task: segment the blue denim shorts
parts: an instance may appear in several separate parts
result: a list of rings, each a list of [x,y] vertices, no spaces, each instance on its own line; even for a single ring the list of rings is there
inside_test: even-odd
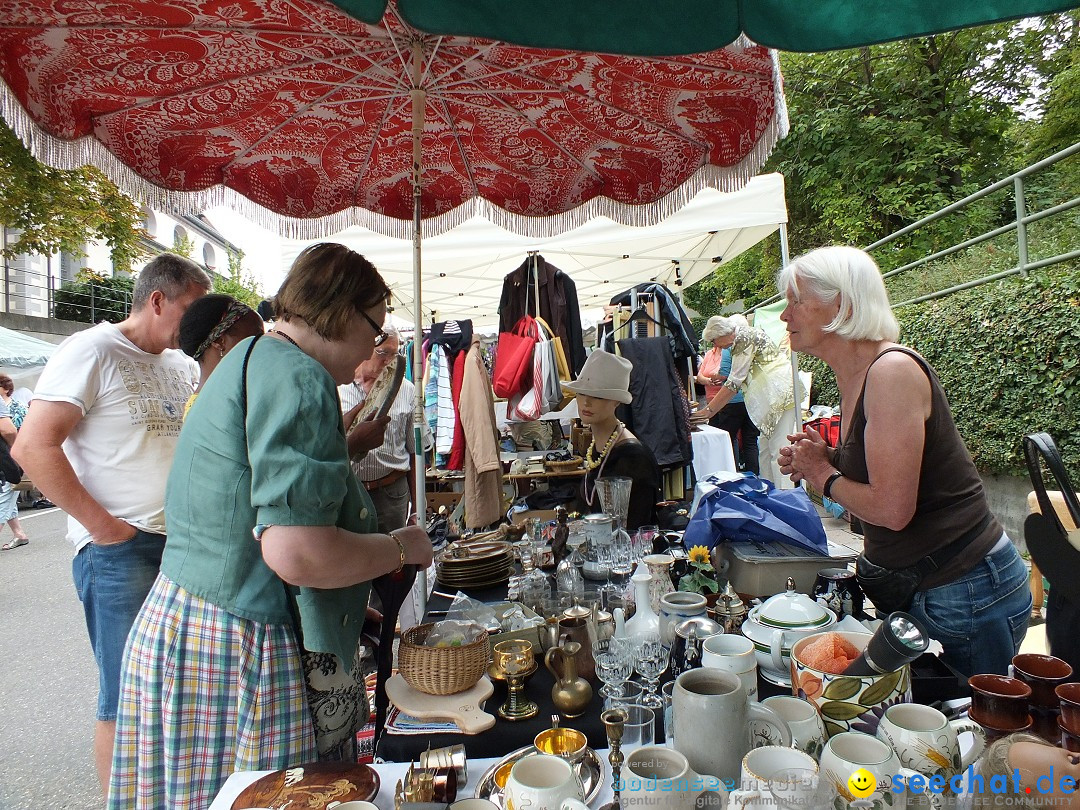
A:
[[[1012,657],[1017,653],[1026,634],[1032,604],[1027,568],[1011,541],[1007,546],[987,555],[972,569],[954,581],[916,594],[910,612],[926,624],[932,638],[939,640],[944,648],[943,658],[951,666],[966,675],[985,673],[1007,674]]]
[[[74,559],[72,566],[75,588],[82,603],[91,645],[99,671],[99,694],[97,720],[114,721],[117,715],[122,660],[127,637],[138,613],[158,573],[165,544],[165,536],[138,530],[134,538],[117,544],[99,545],[91,542],[82,547]]]

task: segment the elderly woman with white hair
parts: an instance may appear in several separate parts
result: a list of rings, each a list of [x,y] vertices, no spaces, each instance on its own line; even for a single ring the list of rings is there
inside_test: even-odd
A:
[[[717,352],[731,348],[731,370],[717,388],[706,387],[707,405],[693,415],[694,421],[706,421],[728,431],[734,441],[738,432],[742,430],[742,460],[746,468],[758,475],[760,470],[757,434],[764,436],[768,446],[766,457],[771,462],[779,452],[779,442],[786,442],[786,433],[794,428],[794,401],[792,373],[787,353],[782,351],[763,330],[750,326],[742,315],[712,316],[703,330],[703,340],[710,343]],[[729,408],[736,395],[742,393],[743,405]],[[709,382],[719,381],[718,376]]]
[[[933,369],[918,353],[896,343],[899,332],[879,269],[865,252],[847,246],[824,247],[795,259],[780,272],[779,289],[788,301],[780,319],[786,323],[792,349],[818,357],[833,369],[844,407],[840,443],[831,449],[812,428],[789,437],[792,444],[781,451],[780,468],[795,481],[805,480],[860,519],[864,525],[864,553],[856,564],[860,582],[878,609],[908,609],[944,647],[944,659],[961,673],[1005,673],[1025,634],[1032,602],[1024,562],[990,510],[979,475],[954,422],[944,390]],[[905,581],[918,584],[910,595],[898,586]]]

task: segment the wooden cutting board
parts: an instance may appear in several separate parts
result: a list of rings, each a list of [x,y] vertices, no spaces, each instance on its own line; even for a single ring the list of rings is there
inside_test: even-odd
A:
[[[386,683],[386,692],[389,699],[400,711],[420,719],[443,720],[453,721],[466,734],[476,734],[494,726],[496,717],[480,709],[480,703],[493,695],[494,688],[487,676],[482,677],[478,683],[469,689],[456,694],[439,696],[423,693],[410,686],[400,674],[394,674]]]

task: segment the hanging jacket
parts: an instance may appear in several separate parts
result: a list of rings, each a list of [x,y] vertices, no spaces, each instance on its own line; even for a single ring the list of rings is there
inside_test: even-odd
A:
[[[500,323],[499,332],[509,332],[523,315],[528,314],[535,316],[535,296],[531,279],[532,267],[535,260],[539,292],[540,317],[548,323],[555,334],[561,337],[570,367],[575,377],[585,362],[586,355],[583,340],[580,311],[575,284],[568,274],[547,262],[541,255],[526,258],[524,263],[505,277],[499,307]]]
[[[629,405],[620,405],[617,412],[636,437],[651,450],[656,461],[661,467],[688,464],[692,458],[692,448],[687,400],[676,371],[668,337],[624,338],[617,341],[620,354],[632,363],[629,389],[634,399]]]
[[[611,305],[630,306],[633,291],[639,294],[651,294],[656,304],[655,315],[672,338],[673,357],[678,361],[693,358],[695,374],[697,370],[697,338],[695,330],[680,303],[665,285],[654,282],[644,282],[613,297],[610,302]],[[606,351],[613,352],[614,339],[628,336],[626,331],[613,335],[609,333],[605,336],[602,346]]]

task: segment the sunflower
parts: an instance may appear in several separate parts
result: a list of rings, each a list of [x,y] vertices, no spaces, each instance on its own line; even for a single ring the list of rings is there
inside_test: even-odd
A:
[[[689,561],[702,564],[711,564],[711,559],[709,550],[706,546],[700,545],[695,545],[688,551]]]

